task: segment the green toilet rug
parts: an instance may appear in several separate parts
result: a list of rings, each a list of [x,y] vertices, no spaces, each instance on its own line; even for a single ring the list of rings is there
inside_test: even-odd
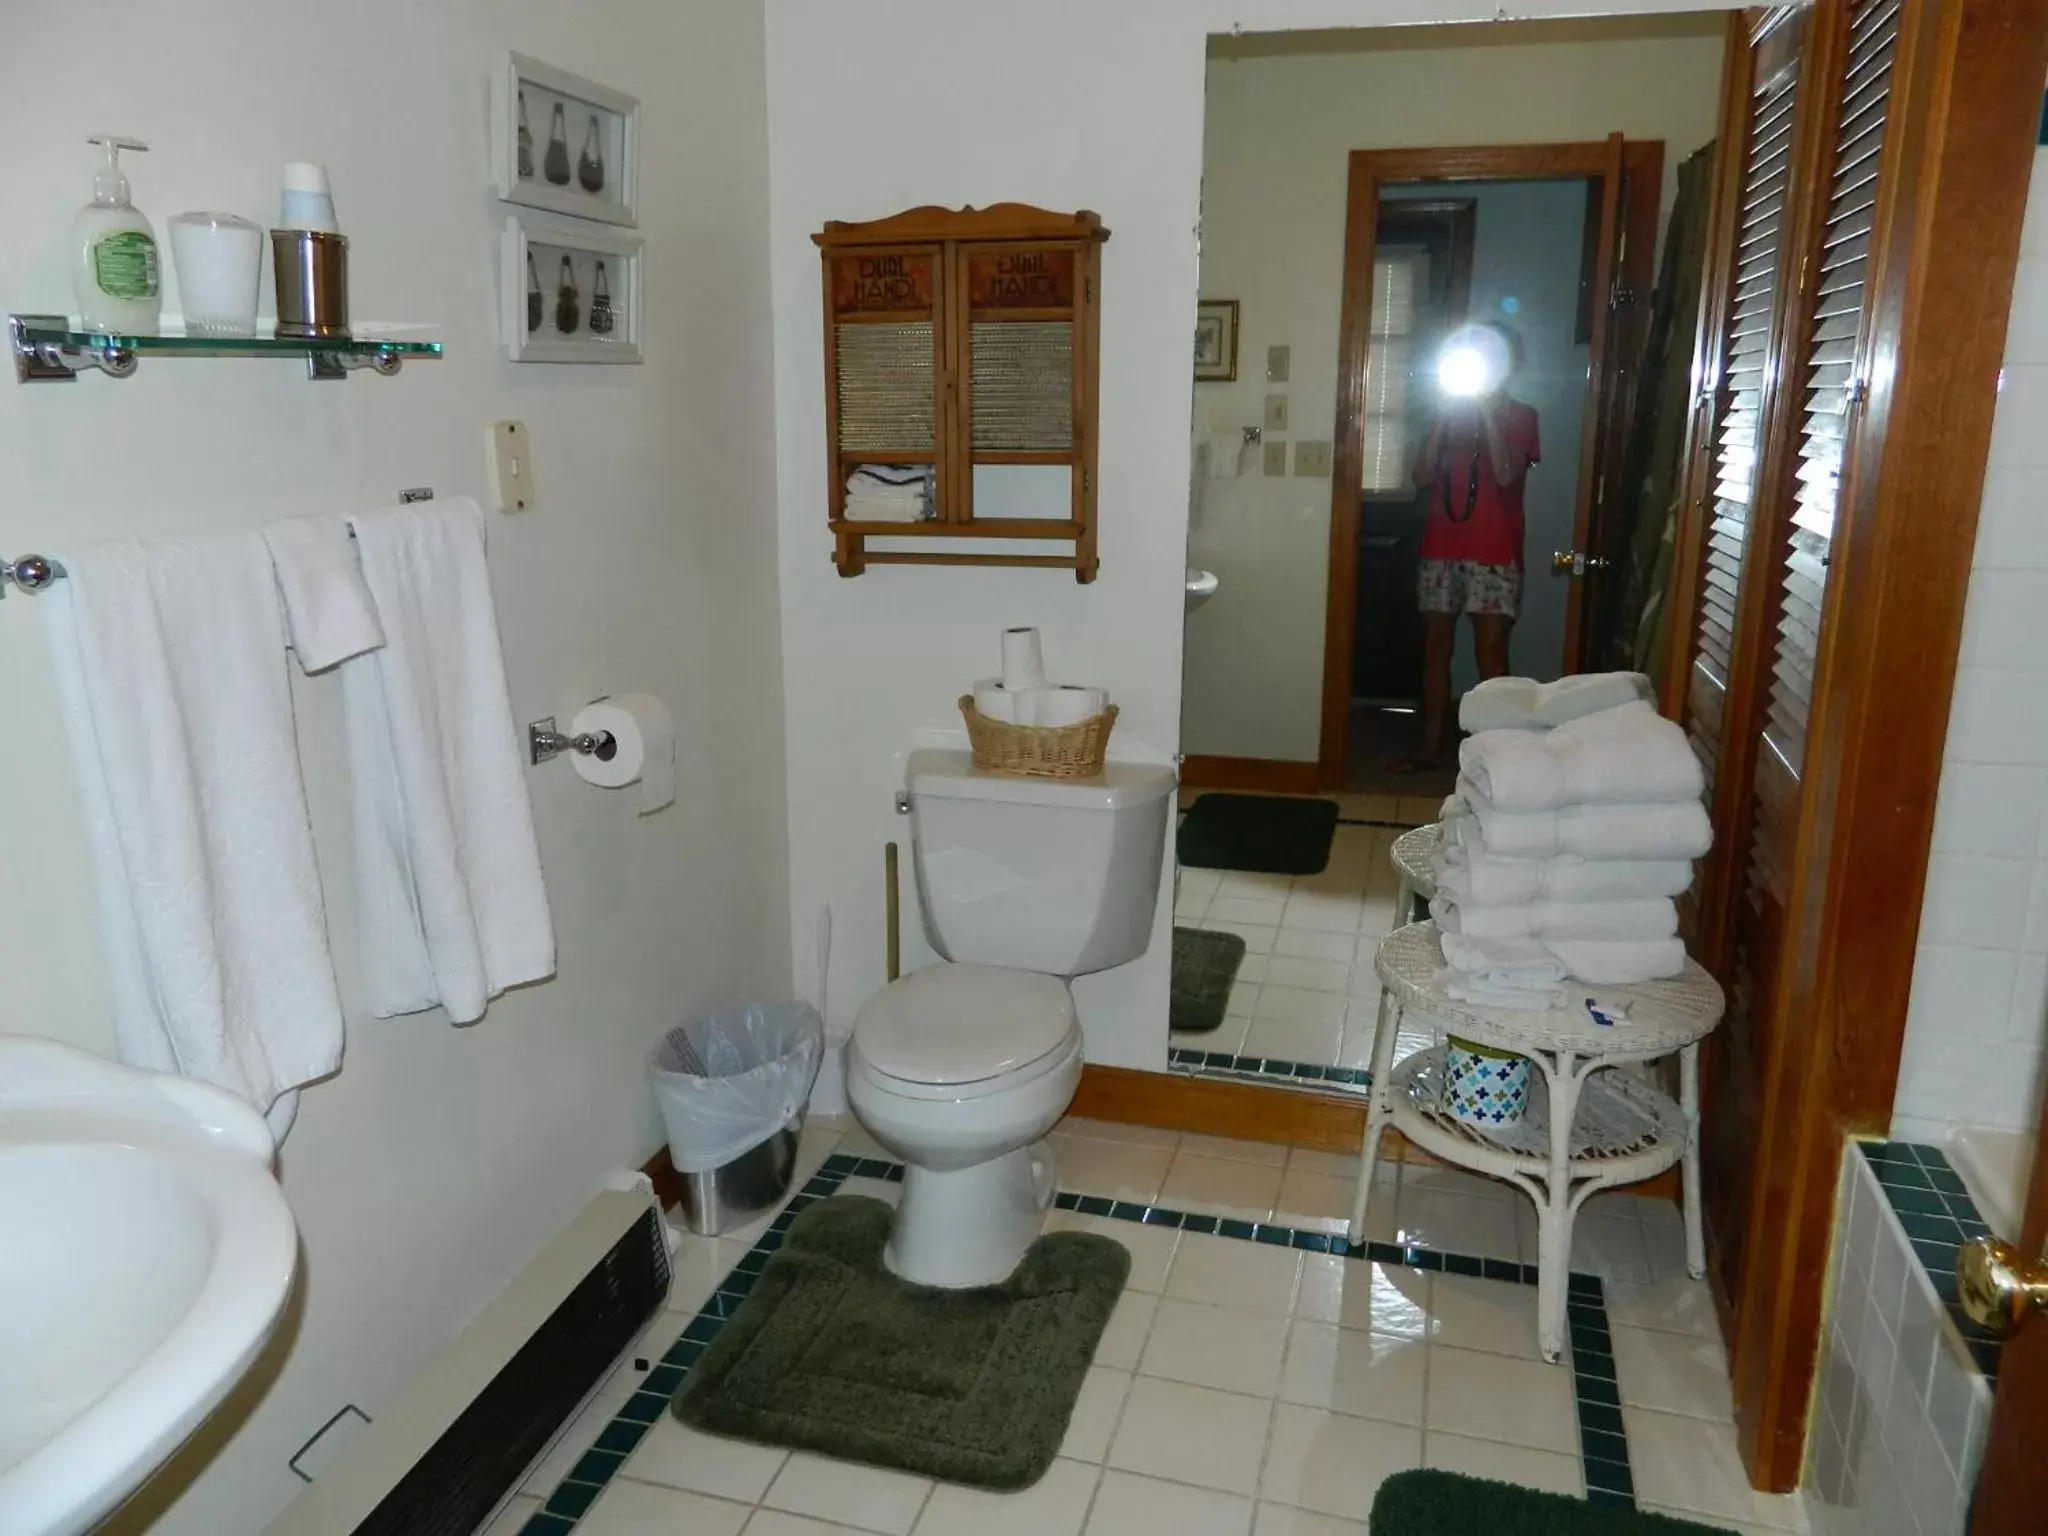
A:
[[[1374,1536],[1730,1536],[1725,1528],[1629,1509],[1589,1504],[1586,1500],[1434,1469],[1398,1473],[1381,1484],[1371,1509],[1370,1528]]]
[[[1332,800],[1205,792],[1190,808],[1177,831],[1177,853],[1181,866],[1297,876],[1321,873],[1327,866],[1340,807]]]
[[[1055,1459],[1093,1354],[1129,1272],[1128,1250],[1108,1237],[1072,1231],[1038,1237],[1008,1281],[988,1287],[955,1291],[917,1286],[885,1271],[881,1257],[895,1212],[881,1200],[841,1195],[817,1202],[799,1214],[754,1289],[695,1365],[671,1406],[680,1421],[705,1432],[802,1449],[989,1489],[1015,1490],[1037,1482]]]
[[[1246,952],[1246,942],[1241,935],[1225,931],[1198,930],[1175,926],[1171,961],[1170,1030],[1177,1033],[1213,1032],[1225,1018],[1231,989]]]

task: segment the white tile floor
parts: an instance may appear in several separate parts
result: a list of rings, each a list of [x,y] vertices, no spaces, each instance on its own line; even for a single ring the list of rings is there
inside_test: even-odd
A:
[[[1248,945],[1221,1027],[1213,1032],[1171,1034],[1171,1045],[1206,1051],[1350,1067],[1368,1066],[1380,988],[1373,968],[1377,944],[1396,923],[1397,877],[1387,852],[1401,827],[1340,824],[1335,831],[1328,867],[1319,875],[1300,877],[1183,868],[1178,877],[1174,920],[1179,926],[1236,932]],[[1346,818],[1418,823],[1433,819],[1440,802],[1348,794],[1337,796]],[[1428,1043],[1419,1034],[1409,1047]]]
[[[1359,1536],[1379,1481],[1398,1470],[1427,1464],[1574,1494],[1583,1490],[1569,1372],[1536,1356],[1533,1287],[1432,1273],[1055,1210],[1047,1227],[1104,1230],[1132,1249],[1132,1275],[1077,1404],[1059,1461],[1032,1490],[1000,1496],[804,1454],[699,1436],[664,1416],[578,1527],[579,1536],[860,1536]],[[1678,1219],[1667,1203],[1603,1195],[1581,1226],[1598,1229],[1575,1266],[1609,1274],[1609,1309],[1635,1485],[1640,1503],[1745,1532],[1804,1532],[1801,1505],[1751,1492],[1736,1454],[1724,1356],[1706,1288],[1668,1267],[1672,1246],[1655,1239]],[[1349,1160],[1296,1150],[1069,1119],[1057,1133],[1062,1188],[1164,1203],[1304,1225],[1323,1224]],[[1383,1165],[1374,1224],[1453,1251],[1532,1259],[1511,1191],[1442,1167]],[[647,1330],[645,1352],[658,1354],[765,1224],[725,1239],[684,1238],[670,1311]],[[514,1536],[630,1390],[631,1365],[600,1391],[488,1534]],[[855,1127],[818,1125],[805,1135],[803,1175],[834,1150],[882,1156]],[[844,1189],[896,1199],[899,1186],[854,1178]]]

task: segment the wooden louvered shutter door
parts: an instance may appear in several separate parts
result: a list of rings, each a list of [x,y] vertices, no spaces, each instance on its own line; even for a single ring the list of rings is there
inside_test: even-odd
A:
[[[1700,564],[1692,663],[1686,689],[1685,722],[1707,775],[1710,796],[1723,753],[1727,691],[1733,663],[1740,582],[1763,430],[1767,368],[1782,281],[1789,222],[1786,216],[1805,13],[1780,14],[1751,51],[1752,76],[1742,142],[1742,168],[1735,218],[1735,246],[1721,348],[1723,360],[1711,441],[1711,514]]]

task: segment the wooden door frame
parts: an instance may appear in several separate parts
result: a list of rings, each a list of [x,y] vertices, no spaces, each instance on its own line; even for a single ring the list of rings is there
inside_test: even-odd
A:
[[[1372,264],[1376,241],[1379,186],[1383,183],[1450,183],[1591,178],[1605,174],[1610,152],[1608,142],[1352,151],[1349,159],[1327,586],[1322,718],[1317,771],[1324,788],[1341,788],[1346,776],[1358,565],[1357,542],[1363,481],[1363,396],[1371,320]],[[1628,191],[1624,222],[1627,257],[1624,282],[1645,301],[1653,285],[1664,146],[1661,140],[1629,140],[1624,146],[1624,165]],[[1639,346],[1646,302],[1635,303],[1624,320],[1616,346]],[[1582,456],[1581,477],[1594,474],[1597,467]],[[1588,402],[1597,397],[1588,378]]]
[[[2048,58],[2048,9],[2034,0],[1904,0],[1867,297],[1866,394],[1843,475],[1800,798],[1798,836],[1762,1080],[1761,1136],[1742,1234],[1741,1294],[1725,1298],[1740,1445],[1755,1485],[1775,1491],[1798,1486],[1820,1339],[1836,1184],[1845,1137],[1887,1129],[1895,1096],[1931,832],[2007,320]],[[1802,326],[1811,314],[1808,284],[1795,273],[1786,323]],[[1745,604],[1744,648],[1761,644],[1769,604]],[[1842,0],[1819,0],[1813,24],[1838,32]],[[1692,634],[1677,626],[1668,643],[1690,663]],[[1671,624],[1689,623],[1691,600],[1672,604]],[[1823,52],[1839,45],[1817,32],[1810,46]]]

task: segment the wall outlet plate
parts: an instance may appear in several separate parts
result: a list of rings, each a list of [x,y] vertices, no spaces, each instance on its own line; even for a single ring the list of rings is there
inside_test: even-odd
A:
[[[1263,445],[1263,473],[1268,476],[1285,476],[1287,469],[1287,444],[1283,441],[1266,441]]]
[[[1326,440],[1300,440],[1295,443],[1294,472],[1296,476],[1326,477],[1331,474],[1332,444]]]
[[[1288,396],[1282,392],[1265,395],[1263,429],[1269,433],[1285,433],[1288,429]]]
[[[1267,382],[1282,383],[1289,381],[1291,362],[1291,349],[1288,345],[1276,344],[1268,347],[1265,377]]]
[[[530,510],[535,501],[529,434],[524,422],[508,421],[495,422],[491,429],[491,450],[500,511],[508,514]]]

